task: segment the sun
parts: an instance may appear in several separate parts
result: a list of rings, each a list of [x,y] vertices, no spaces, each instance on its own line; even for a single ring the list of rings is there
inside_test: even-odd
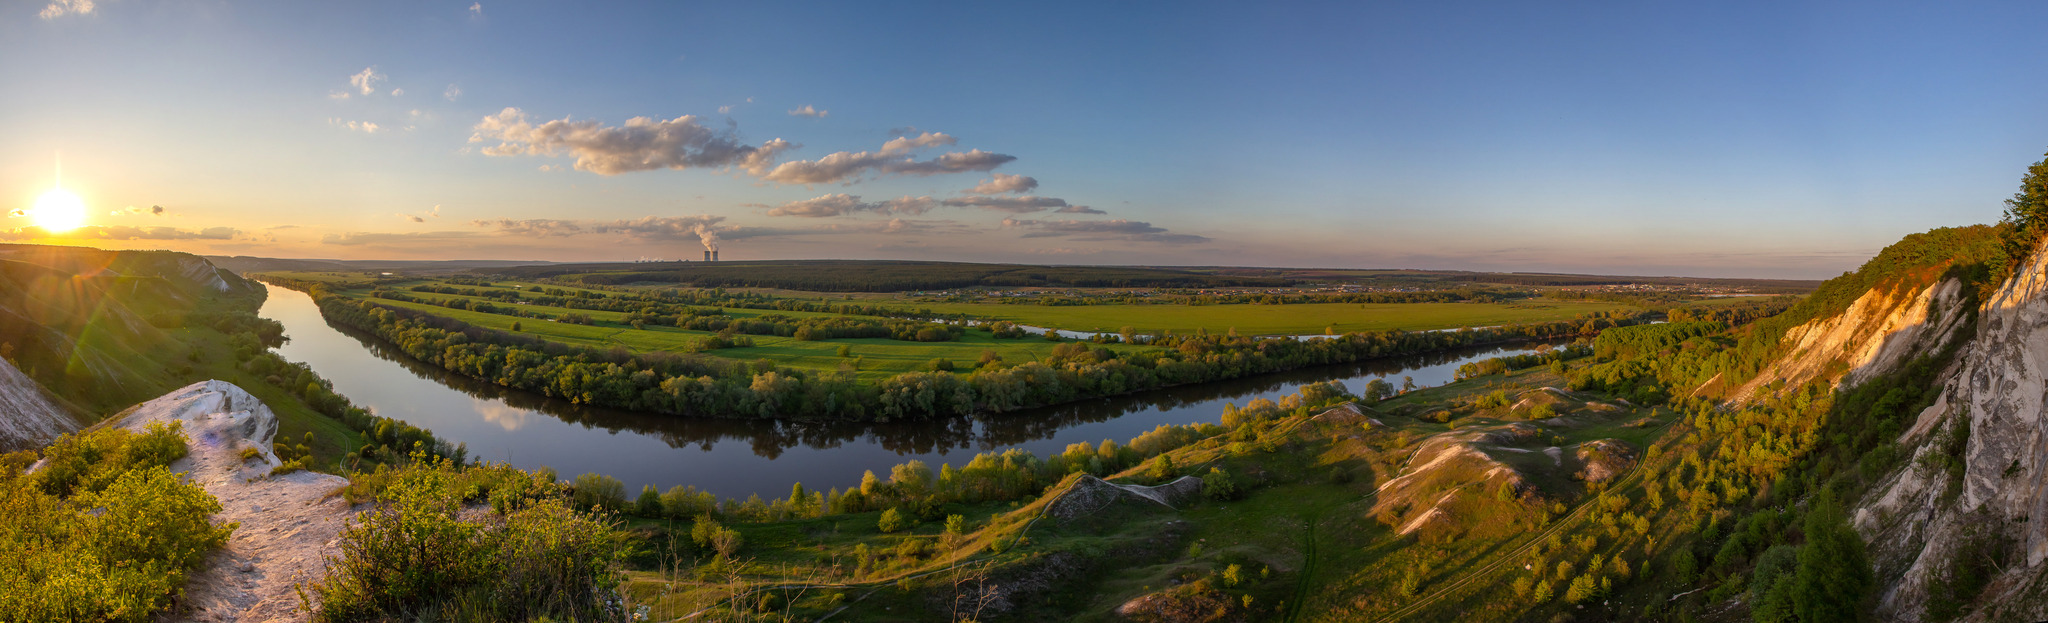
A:
[[[47,232],[60,233],[71,231],[83,225],[86,217],[85,205],[78,196],[60,187],[51,189],[38,198],[29,216],[33,219],[36,225]]]

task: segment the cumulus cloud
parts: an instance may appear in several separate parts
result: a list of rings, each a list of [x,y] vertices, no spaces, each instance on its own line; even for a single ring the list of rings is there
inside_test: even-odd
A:
[[[766,180],[789,184],[814,184],[838,182],[858,177],[872,171],[876,172],[922,176],[973,171],[988,171],[1017,158],[1012,156],[975,149],[968,152],[947,153],[932,159],[922,161],[885,152],[836,152],[812,161],[798,160],[781,163],[760,176]]]
[[[733,110],[734,106],[730,105],[723,105],[716,110],[721,114],[729,114]]]
[[[481,18],[483,14],[483,10],[479,2],[474,2],[468,9],[469,12],[472,18]]]
[[[457,101],[463,91],[455,84],[449,84],[444,90],[443,95],[446,100],[452,102]]]
[[[402,88],[396,88],[392,90],[391,95],[395,97],[403,95],[404,91]]]
[[[665,121],[646,117],[634,117],[621,126],[607,127],[596,121],[564,118],[535,124],[518,108],[507,108],[495,115],[486,117],[473,127],[472,143],[495,141],[499,144],[482,149],[485,154],[493,156],[570,154],[576,157],[575,168],[607,176],[634,171],[737,166],[755,173],[767,171],[777,154],[796,145],[779,138],[756,147],[740,143],[731,130],[715,131],[701,124],[692,114]]]
[[[957,144],[957,138],[942,133],[926,132],[915,136],[905,135],[900,135],[884,143],[879,153],[893,155],[908,153],[917,149],[942,146],[951,146]]]
[[[376,133],[381,129],[379,125],[373,122],[365,121],[347,121],[341,125],[351,131],[356,131],[368,134],[372,134]]]
[[[55,19],[69,14],[84,15],[92,13],[96,8],[93,0],[53,0],[42,9],[39,14],[42,19],[49,20]]]
[[[1009,213],[1029,213],[1058,208],[1058,212],[1072,213],[1100,214],[1104,212],[1086,206],[1072,205],[1060,198],[1028,195],[1012,197],[1002,197],[978,195],[971,195],[943,200],[943,205],[957,207],[977,207]]]
[[[810,105],[805,105],[787,112],[790,116],[794,116],[818,118],[822,118],[828,115],[828,111],[817,109]]]
[[[1027,238],[1052,237],[1072,237],[1076,240],[1095,241],[1155,242],[1177,244],[1210,242],[1210,238],[1198,235],[1169,233],[1167,229],[1154,226],[1147,222],[1118,219],[1098,221],[1064,220],[1025,220],[1006,218],[1002,223],[1003,227],[1031,230],[1023,236]]]
[[[376,71],[375,67],[371,66],[350,77],[350,84],[356,88],[364,96],[372,95],[377,89],[377,83],[387,81],[387,76]]]
[[[152,205],[152,207],[134,207],[130,205],[124,209],[117,209],[117,211],[111,211],[110,215],[115,215],[115,217],[125,217],[125,215],[152,215],[152,217],[159,217],[164,214],[164,207],[161,205]]]
[[[993,173],[991,179],[983,181],[967,192],[984,195],[1027,192],[1038,187],[1039,183],[1034,177]]]
[[[789,202],[768,211],[769,216],[828,217],[849,215],[860,212],[921,215],[932,209],[937,204],[930,196],[916,197],[905,196],[881,202],[862,202],[860,196],[844,194],[830,194],[811,199]]]
[[[494,234],[540,237],[563,237],[587,234],[617,234],[642,240],[665,241],[695,240],[713,248],[722,236],[730,232],[732,228],[722,228],[717,225],[726,217],[713,215],[670,217],[649,216],[636,219],[611,220],[513,219],[507,218],[472,220],[471,225],[490,229]]]

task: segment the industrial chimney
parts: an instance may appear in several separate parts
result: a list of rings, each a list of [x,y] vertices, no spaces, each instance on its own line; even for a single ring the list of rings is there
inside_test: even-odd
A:
[[[718,261],[718,250],[713,250],[711,253],[711,257],[712,261]]]
[[[709,249],[704,252],[704,261],[712,261],[713,255]]]

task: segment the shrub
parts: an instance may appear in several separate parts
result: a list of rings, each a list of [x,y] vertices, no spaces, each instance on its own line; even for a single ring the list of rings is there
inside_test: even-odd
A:
[[[884,533],[894,533],[908,528],[913,525],[912,520],[894,508],[890,508],[882,513],[878,521],[878,529]]]
[[[572,486],[574,504],[579,508],[587,510],[601,507],[614,510],[621,510],[626,508],[625,488],[622,482],[613,477],[592,473],[586,473],[574,479]]]
[[[300,590],[316,621],[398,620],[532,620],[545,618],[579,620],[621,620],[626,615],[613,595],[623,579],[618,569],[627,541],[610,521],[573,509],[556,489],[534,488],[531,495],[505,505],[510,510],[501,522],[465,521],[459,516],[465,500],[475,489],[451,461],[423,461],[392,471],[378,494],[379,507],[364,514],[341,535],[341,555],[327,557],[327,578]]]
[[[1208,473],[1203,477],[1203,494],[1210,499],[1220,501],[1236,499],[1241,492],[1234,478],[1220,467],[1212,467]]]
[[[208,517],[220,510],[218,501],[198,486],[185,482],[163,465],[185,454],[184,437],[175,424],[153,426],[139,436],[120,429],[103,429],[66,436],[49,449],[49,466],[33,475],[22,474],[18,464],[27,455],[11,454],[0,460],[0,579],[0,621],[74,620],[148,622],[185,585],[185,573],[226,540],[236,525],[213,526]],[[74,493],[69,500],[49,491],[52,487]],[[63,470],[60,476],[46,472],[51,465]]]

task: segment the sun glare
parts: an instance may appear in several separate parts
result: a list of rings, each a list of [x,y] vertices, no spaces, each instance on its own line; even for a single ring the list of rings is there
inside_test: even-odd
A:
[[[37,226],[51,233],[61,233],[71,231],[83,225],[86,217],[84,204],[78,196],[61,188],[53,188],[38,198],[30,215]]]

